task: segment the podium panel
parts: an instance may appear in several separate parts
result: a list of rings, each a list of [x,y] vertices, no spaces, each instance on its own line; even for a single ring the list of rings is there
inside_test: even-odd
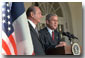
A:
[[[65,53],[64,47],[60,47],[56,48],[52,48],[47,50],[46,53],[48,55],[64,55]]]
[[[71,55],[72,55],[71,46],[67,46],[63,47],[60,47],[48,49],[46,52],[46,55],[68,55],[66,54]]]

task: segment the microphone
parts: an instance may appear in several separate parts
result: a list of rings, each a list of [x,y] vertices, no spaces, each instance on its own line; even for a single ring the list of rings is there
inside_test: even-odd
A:
[[[62,32],[63,35],[68,37],[71,38],[71,36],[66,32]]]
[[[70,35],[66,32],[62,32],[63,35],[68,37],[71,42],[71,35]]]
[[[71,35],[72,37],[78,39],[77,37],[72,34]]]
[[[63,35],[73,39],[79,39],[77,37],[72,34],[68,32],[62,32]]]

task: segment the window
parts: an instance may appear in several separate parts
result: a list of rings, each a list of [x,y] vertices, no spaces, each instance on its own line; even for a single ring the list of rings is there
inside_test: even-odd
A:
[[[59,17],[63,17],[62,11],[60,6],[58,2],[47,2],[49,3],[45,2],[34,2],[36,3],[31,3],[34,5],[40,7],[40,8],[42,12],[43,17],[44,16],[50,13],[54,13],[58,15]]]

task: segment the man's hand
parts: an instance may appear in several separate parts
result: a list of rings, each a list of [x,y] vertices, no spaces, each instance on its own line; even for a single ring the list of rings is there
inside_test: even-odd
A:
[[[61,47],[66,46],[66,42],[61,42],[57,45],[55,46],[57,47]]]

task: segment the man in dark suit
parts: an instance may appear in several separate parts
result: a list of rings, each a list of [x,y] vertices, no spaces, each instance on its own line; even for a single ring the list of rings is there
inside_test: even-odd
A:
[[[34,48],[34,51],[35,55],[45,55],[44,51],[41,44],[39,40],[39,34],[36,28],[36,25],[40,22],[40,18],[42,18],[41,12],[39,8],[40,7],[34,6],[30,6],[32,7],[29,7],[26,13],[28,19],[28,23],[30,28],[30,31],[31,35]]]
[[[61,42],[59,34],[60,33],[56,30],[58,25],[58,16],[55,14],[48,14],[46,17],[46,26],[48,26],[44,28],[39,31],[40,33],[40,40],[42,44],[44,51],[46,51],[51,48],[55,48],[59,47],[66,46],[66,43],[62,41],[63,42]]]

